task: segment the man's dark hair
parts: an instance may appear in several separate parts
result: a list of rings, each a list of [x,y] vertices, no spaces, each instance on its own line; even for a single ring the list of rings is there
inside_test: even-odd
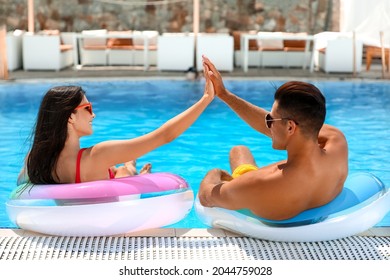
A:
[[[319,89],[313,85],[309,83],[297,81],[291,81],[284,84],[277,89],[274,97],[278,104],[278,113],[284,118],[288,118],[295,121],[299,126],[304,135],[311,138],[317,138],[320,130],[325,120],[326,113],[325,98]]]

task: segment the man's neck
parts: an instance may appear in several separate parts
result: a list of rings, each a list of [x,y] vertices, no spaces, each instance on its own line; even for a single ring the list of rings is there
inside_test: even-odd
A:
[[[302,138],[298,141],[294,141],[290,143],[287,147],[287,165],[289,165],[299,163],[303,161],[306,162],[310,161],[320,155],[321,151],[320,146],[319,148],[318,143],[312,140],[308,139],[303,140]]]

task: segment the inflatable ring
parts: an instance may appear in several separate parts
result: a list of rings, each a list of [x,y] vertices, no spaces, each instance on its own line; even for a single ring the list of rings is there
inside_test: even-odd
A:
[[[342,238],[360,233],[374,226],[381,221],[390,210],[390,191],[378,178],[371,174],[367,173],[358,173],[348,176],[342,191],[334,200],[323,206],[307,210],[290,219],[279,221],[269,220],[256,216],[246,209],[236,211],[215,207],[203,207],[199,202],[198,197],[195,203],[195,207],[198,217],[207,225],[211,227],[221,228],[247,236],[274,241],[299,242],[306,242],[323,241]]]
[[[12,193],[10,198],[6,203],[7,212],[10,220],[20,228],[51,235],[76,236],[99,236],[114,235],[161,227],[178,222],[186,216],[192,208],[194,196],[192,191],[184,179],[176,175],[168,173],[153,173],[109,180],[105,180],[75,184],[25,185],[20,186]]]

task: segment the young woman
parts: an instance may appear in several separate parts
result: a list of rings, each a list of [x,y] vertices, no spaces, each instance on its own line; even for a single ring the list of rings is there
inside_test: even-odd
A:
[[[169,120],[160,127],[150,133],[133,139],[105,141],[88,148],[80,149],[80,137],[93,134],[92,123],[95,115],[85,93],[81,87],[73,86],[63,86],[50,89],[43,98],[38,114],[32,147],[26,158],[26,163],[18,179],[18,185],[28,181],[34,184],[75,183],[128,176],[136,174],[135,163],[136,159],[157,148],[172,141],[190,127],[211,102],[214,98],[214,90],[209,78],[202,96],[199,101],[183,112]],[[142,172],[149,172],[151,166],[147,164]],[[126,163],[118,168],[113,168],[116,164]],[[207,66],[205,66],[204,74],[208,75]]]

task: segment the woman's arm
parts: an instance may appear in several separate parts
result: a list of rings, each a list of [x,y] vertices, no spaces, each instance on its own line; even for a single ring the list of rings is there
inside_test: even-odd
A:
[[[23,166],[18,176],[17,181],[17,186],[19,186],[19,185],[27,183],[29,181],[26,167],[24,166]]]
[[[17,181],[17,186],[27,183],[29,180],[27,170],[27,159],[29,155],[29,153],[28,153],[25,158],[23,166],[18,176]]]
[[[266,127],[265,122],[265,117],[268,111],[264,109],[254,105],[230,92],[225,87],[221,75],[210,60],[204,56],[204,62],[210,69],[213,74],[209,75],[209,76],[214,86],[216,94],[219,98],[223,101],[242,119],[249,125],[254,129],[270,137],[270,130]]]
[[[174,117],[155,130],[145,135],[133,139],[125,140],[118,140],[102,142],[92,147],[89,153],[87,153],[89,160],[94,162],[95,165],[98,162],[103,164],[104,167],[122,163],[135,159],[157,148],[174,140],[192,125],[200,115],[204,111],[214,98],[214,89],[210,80],[208,78],[205,85],[204,94],[199,101],[183,112]],[[204,67],[205,76],[208,76],[208,66]]]

